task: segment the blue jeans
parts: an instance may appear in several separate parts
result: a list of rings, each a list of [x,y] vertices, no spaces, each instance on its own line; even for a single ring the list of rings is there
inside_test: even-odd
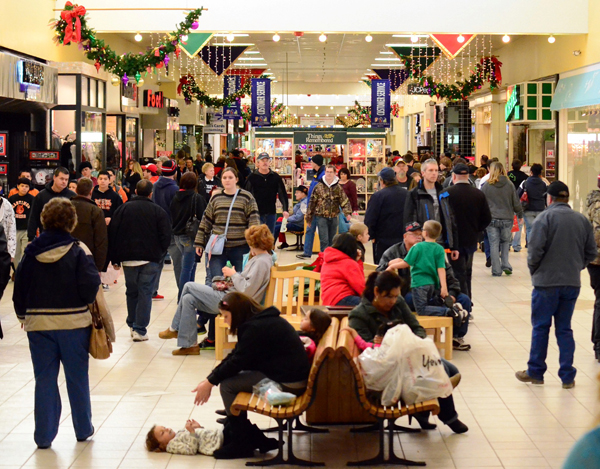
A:
[[[337,306],[355,306],[359,305],[361,301],[361,297],[357,296],[347,296],[340,300],[337,304]]]
[[[269,229],[272,233],[274,233],[277,216],[276,214],[267,214],[263,215],[260,215],[260,220],[261,224],[266,224]]]
[[[314,220],[311,225],[306,227],[304,242],[304,250],[303,254],[307,257],[311,257],[313,253],[312,253],[316,228],[316,223]]]
[[[543,212],[540,211],[525,211],[524,214],[524,218],[526,230],[526,242],[528,242],[532,228],[532,226],[534,222],[538,215],[539,215]]]
[[[181,274],[182,256],[179,249],[176,244],[175,239],[173,234],[171,237],[171,241],[166,254],[165,259],[167,256],[171,258],[175,277],[177,286],[179,287],[179,279]],[[158,292],[162,270],[164,266],[164,258],[160,265],[160,269],[156,278],[155,283],[153,288],[153,292],[152,296],[156,296]]]
[[[472,301],[467,295],[463,293],[459,293],[456,297],[456,302],[460,304],[469,314],[469,317],[472,310]],[[468,319],[461,327],[453,330],[453,337],[457,338],[461,338],[465,336],[468,331]],[[405,300],[409,308],[414,311],[415,309],[413,301],[413,296],[412,292],[408,292],[405,297]]]
[[[184,285],[190,281],[194,281],[196,269],[195,254],[195,249],[193,245],[193,241],[188,235],[175,235],[174,240],[181,257],[181,270],[178,282],[177,283],[179,291],[178,292],[178,300],[179,302]]]
[[[580,291],[580,287],[564,286],[562,287],[534,287],[532,294],[532,337],[530,353],[528,364],[528,373],[532,378],[542,380],[547,367],[546,360],[550,329],[554,317],[555,333],[559,350],[559,362],[560,366],[558,374],[563,383],[573,383],[577,372],[573,365],[575,345],[571,323],[575,305]]]
[[[317,216],[313,222],[317,224],[319,232],[320,250],[322,253],[325,249],[333,244],[333,239],[337,232],[339,220],[338,217],[332,218],[319,217]]]
[[[524,222],[524,219],[519,218],[518,221],[519,231],[515,233],[514,234],[511,246],[512,246],[514,251],[517,252],[521,250],[521,238],[522,230]]]
[[[495,276],[501,276],[504,270],[508,270],[512,271],[512,267],[509,262],[509,247],[511,240],[511,231],[513,224],[513,220],[492,219],[491,223],[486,229],[488,235],[490,247],[490,255],[492,267],[492,274]]]
[[[287,226],[287,230],[290,231],[297,231],[299,232],[304,231],[304,226],[302,226],[292,223],[288,223]],[[282,223],[277,221],[275,227],[274,232],[274,236],[276,242],[278,238],[281,230]]]
[[[27,332],[35,379],[35,423],[34,440],[38,446],[49,446],[55,438],[58,432],[62,407],[58,384],[60,365],[62,363],[65,375],[74,429],[77,439],[85,439],[93,433],[89,384],[89,348],[91,327],[75,329]]]
[[[150,262],[147,264],[134,267],[123,266],[126,286],[126,299],[128,315],[126,321],[128,326],[141,335],[147,334],[147,327],[150,321],[151,314],[153,290],[160,272],[162,264],[154,262]]]

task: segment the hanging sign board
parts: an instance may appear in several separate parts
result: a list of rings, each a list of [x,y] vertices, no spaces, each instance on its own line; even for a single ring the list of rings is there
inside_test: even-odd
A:
[[[430,88],[425,86],[414,83],[412,83],[408,85],[407,92],[408,90],[408,95],[430,95]]]
[[[236,93],[241,89],[241,76],[236,76],[226,75],[224,78],[224,98]],[[223,106],[223,115],[224,119],[241,119],[241,107],[240,100],[237,98],[234,102],[227,106]]]
[[[376,128],[389,128],[391,121],[391,113],[390,104],[391,100],[390,95],[390,81],[376,79],[371,82],[372,95],[371,106],[371,127]]]
[[[271,80],[266,78],[253,78],[251,81],[251,124],[256,127],[267,126],[271,126],[271,100],[270,96],[271,92],[270,88]]]
[[[220,112],[218,112],[214,109],[207,109],[206,116],[206,124],[204,127],[204,133],[213,134],[223,134],[227,133],[227,129],[226,122],[223,118],[223,114]]]

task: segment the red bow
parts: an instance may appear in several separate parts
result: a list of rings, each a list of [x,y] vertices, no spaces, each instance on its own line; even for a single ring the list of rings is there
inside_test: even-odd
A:
[[[64,8],[71,7],[73,8],[69,10],[63,10],[61,13],[61,18],[68,23],[65,29],[65,36],[63,42],[64,45],[68,45],[72,41],[76,43],[81,43],[81,23],[80,18],[86,14],[86,10],[84,6],[74,5],[68,1]],[[73,24],[73,19],[75,19],[75,24]]]
[[[502,80],[502,76],[501,69],[502,64],[496,57],[492,56],[493,57],[485,57],[480,60],[481,65],[485,67],[485,62],[488,61],[490,62],[490,72],[491,70],[491,66],[493,66],[493,71],[498,84],[501,84]]]

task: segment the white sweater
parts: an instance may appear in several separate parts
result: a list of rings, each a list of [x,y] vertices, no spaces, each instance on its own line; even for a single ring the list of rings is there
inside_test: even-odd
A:
[[[222,430],[212,430],[201,428],[195,430],[195,435],[186,430],[179,431],[173,439],[167,445],[166,450],[168,453],[185,455],[194,455],[198,453],[210,456],[212,456],[215,450],[219,449],[223,444],[224,437]]]

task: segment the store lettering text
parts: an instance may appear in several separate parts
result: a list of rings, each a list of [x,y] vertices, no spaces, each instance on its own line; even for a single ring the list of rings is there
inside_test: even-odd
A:
[[[377,97],[376,116],[384,116],[386,112],[385,108],[386,96],[386,86],[384,82],[377,82]]]
[[[265,101],[266,92],[265,88],[266,82],[257,82],[257,113],[260,115],[266,115],[266,99]]]
[[[520,90],[518,85],[516,85],[510,89],[509,88],[510,96],[505,106],[505,121],[510,121],[513,116],[513,112],[515,114],[514,116],[515,120],[520,118],[519,110],[520,96]]]
[[[143,95],[144,97],[143,103],[145,107],[164,108],[163,92],[154,92],[150,90],[146,90]]]

